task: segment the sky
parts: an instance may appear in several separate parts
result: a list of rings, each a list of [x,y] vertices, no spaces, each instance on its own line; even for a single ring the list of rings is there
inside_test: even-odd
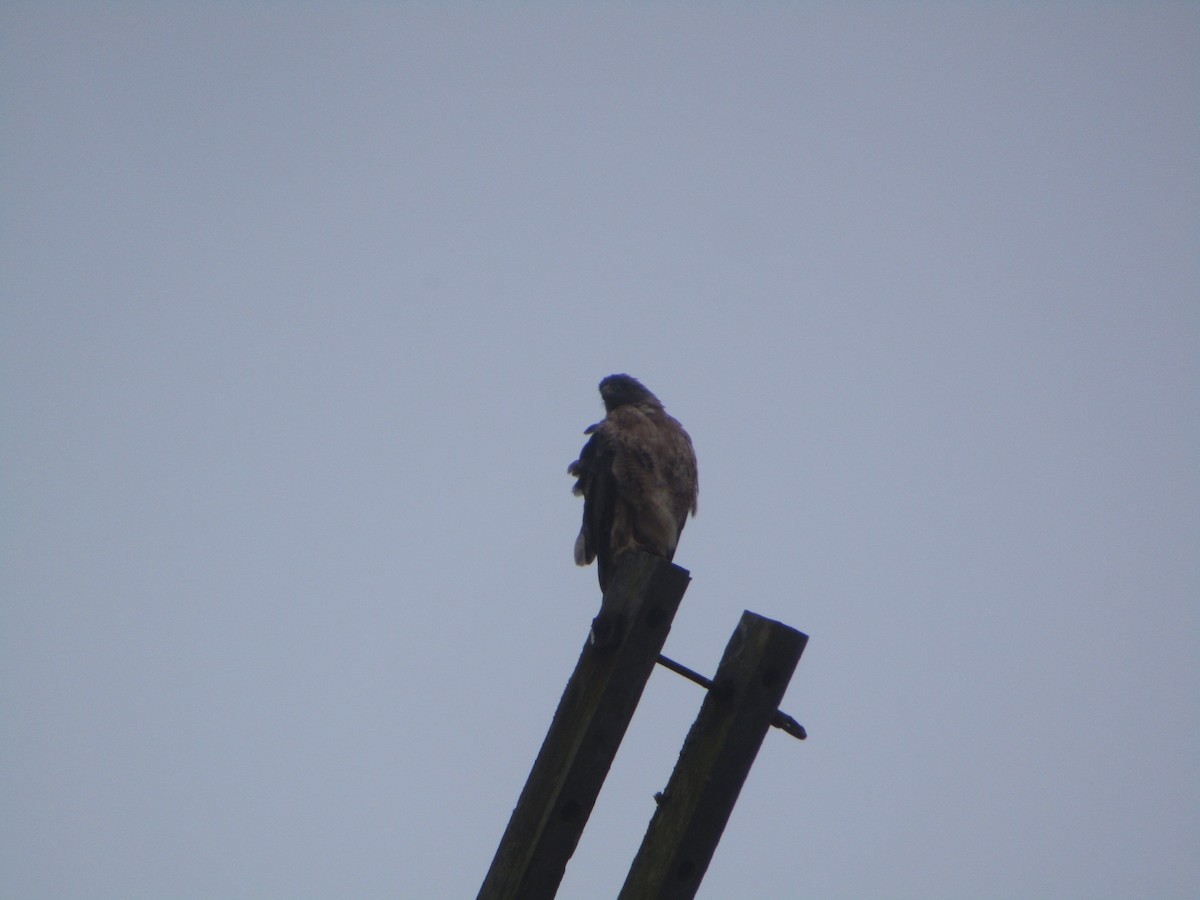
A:
[[[693,576],[665,651],[709,674],[746,608],[811,636],[782,706],[808,728],[808,741],[768,733],[698,895],[702,898],[1194,898],[1200,890],[1200,7],[1192,3],[2,3],[0,22],[0,895],[22,899],[474,897],[600,604],[595,572],[571,559],[581,508],[565,470],[603,409],[595,385],[614,371],[639,376],[691,433],[699,459],[701,498],[674,560]],[[663,669],[654,673],[558,895],[569,900],[615,897],[703,698],[701,689]]]

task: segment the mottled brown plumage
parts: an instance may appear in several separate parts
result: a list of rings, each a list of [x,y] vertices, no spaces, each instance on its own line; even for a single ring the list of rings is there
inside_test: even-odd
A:
[[[567,472],[578,479],[572,491],[584,498],[583,523],[575,545],[575,562],[582,566],[597,560],[601,591],[606,591],[619,555],[629,550],[641,550],[672,561],[687,515],[696,513],[698,488],[697,464],[690,437],[677,420],[668,415],[659,399],[632,376],[622,374],[607,376],[598,386],[608,415],[584,431],[591,436]]]

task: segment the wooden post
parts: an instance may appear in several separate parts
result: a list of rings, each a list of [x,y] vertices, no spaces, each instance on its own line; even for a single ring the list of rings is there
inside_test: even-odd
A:
[[[808,636],[787,626],[746,611],[731,638],[700,712],[686,739],[678,761],[619,896],[619,900],[690,900],[698,890],[740,791],[805,646]]]
[[[477,900],[548,900],[554,896],[660,652],[689,581],[689,572],[660,558],[640,553],[625,553],[577,663],[479,893]]]

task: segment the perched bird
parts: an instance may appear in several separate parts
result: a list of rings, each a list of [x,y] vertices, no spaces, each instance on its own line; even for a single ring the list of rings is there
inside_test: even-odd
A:
[[[575,562],[582,567],[597,559],[601,591],[606,591],[620,555],[629,550],[640,550],[672,561],[688,513],[696,514],[698,489],[697,463],[690,437],[677,420],[667,414],[660,400],[636,379],[623,373],[605,377],[598,386],[607,413],[605,418],[583,432],[591,436],[567,471],[577,479],[572,492],[584,498],[583,522],[574,548]]]

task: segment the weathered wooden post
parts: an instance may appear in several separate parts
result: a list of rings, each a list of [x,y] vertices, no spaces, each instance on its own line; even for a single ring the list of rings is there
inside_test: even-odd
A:
[[[661,650],[689,580],[689,572],[662,559],[642,553],[625,554],[589,635],[478,895],[479,900],[550,900],[555,894]]]
[[[700,711],[686,739],[678,761],[619,896],[619,900],[691,900],[698,889],[765,734],[777,716],[777,710],[808,639],[806,635],[790,627],[746,611],[731,638]]]

